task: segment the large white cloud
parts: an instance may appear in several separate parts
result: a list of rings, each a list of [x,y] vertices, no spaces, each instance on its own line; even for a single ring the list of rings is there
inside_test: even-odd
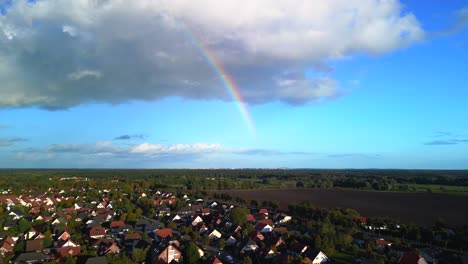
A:
[[[6,15],[0,17],[0,107],[18,107],[37,106],[47,108],[66,108],[86,102],[100,102],[119,103],[131,100],[153,100],[170,96],[200,99],[233,100],[197,46],[198,39],[215,55],[237,83],[244,99],[251,104],[275,101],[298,104],[336,96],[340,91],[340,84],[334,80],[327,66],[329,60],[344,58],[359,53],[376,55],[409,45],[422,39],[425,35],[416,18],[410,13],[405,13],[401,4],[396,0],[318,0],[314,1],[282,0],[231,1],[209,0],[192,1],[186,0],[39,0],[31,4],[26,0],[16,0],[7,9]],[[328,69],[315,79],[306,78],[304,71],[312,67],[319,71]]]

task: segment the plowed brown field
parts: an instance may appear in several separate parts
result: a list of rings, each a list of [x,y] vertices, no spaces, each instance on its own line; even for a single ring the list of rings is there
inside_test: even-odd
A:
[[[439,217],[445,220],[447,224],[456,226],[468,224],[468,196],[463,196],[443,194],[425,193],[378,192],[330,190],[303,189],[296,189],[292,190],[243,190],[217,191],[218,194],[223,192],[231,194],[234,197],[240,197],[247,200],[270,201],[277,201],[281,209],[287,210],[288,204],[293,203],[299,203],[303,201],[308,201],[317,207],[328,208],[338,207],[343,208],[352,208],[356,210],[361,214],[365,216],[385,216],[393,218],[405,223],[414,223],[424,225],[432,225]]]

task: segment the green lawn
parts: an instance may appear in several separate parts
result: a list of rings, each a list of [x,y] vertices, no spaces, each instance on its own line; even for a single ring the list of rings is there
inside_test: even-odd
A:
[[[355,257],[349,252],[337,252],[330,257],[336,262],[333,263],[342,264],[346,264],[353,263]]]

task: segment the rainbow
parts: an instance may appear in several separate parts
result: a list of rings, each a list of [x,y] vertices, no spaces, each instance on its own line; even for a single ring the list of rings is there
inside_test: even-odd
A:
[[[200,38],[184,23],[182,23],[184,28],[186,29],[194,45],[200,52],[204,58],[216,74],[218,75],[231,97],[236,103],[239,110],[251,132],[254,132],[255,130],[254,124],[250,114],[235,82],[233,78],[223,66],[222,64],[214,53],[204,45]]]

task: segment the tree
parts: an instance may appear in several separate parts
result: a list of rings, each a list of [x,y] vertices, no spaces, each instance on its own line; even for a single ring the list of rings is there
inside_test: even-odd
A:
[[[251,258],[249,256],[245,256],[242,260],[242,264],[251,264],[253,263]]]
[[[31,227],[31,223],[24,218],[21,218],[18,223],[19,227],[19,231],[20,233],[24,233],[30,229]]]
[[[221,238],[219,241],[219,247],[222,251],[223,250],[226,244],[226,243],[225,239]]]
[[[241,226],[247,222],[247,219],[248,209],[244,207],[235,207],[231,212],[231,216],[233,223],[237,225],[241,225]]]
[[[146,250],[141,249],[139,248],[135,248],[132,253],[131,255],[131,259],[135,262],[140,263],[146,259]]]
[[[190,264],[195,263],[200,259],[200,255],[198,251],[198,247],[196,246],[194,242],[190,242],[187,247],[185,251],[186,252],[186,256],[184,258],[185,263],[186,263]]]
[[[77,260],[77,259],[70,255],[65,259],[65,262],[63,263],[68,264],[76,264]]]

